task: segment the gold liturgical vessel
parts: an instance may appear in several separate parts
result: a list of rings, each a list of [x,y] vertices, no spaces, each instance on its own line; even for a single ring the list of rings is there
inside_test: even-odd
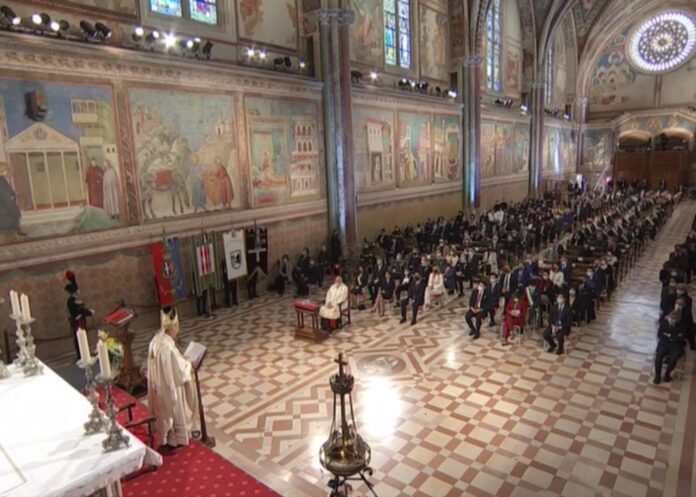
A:
[[[332,491],[329,497],[340,497],[346,495],[347,491],[351,489],[347,482],[363,480],[374,496],[373,484],[368,481],[366,475],[371,476],[373,472],[369,465],[371,458],[371,450],[369,446],[357,432],[351,394],[354,384],[354,377],[343,370],[347,363],[343,359],[343,354],[339,353],[337,360],[339,371],[330,377],[330,384],[333,395],[333,416],[329,438],[320,448],[319,457],[321,465],[335,476],[328,484]],[[350,410],[349,417],[347,410],[348,406]]]

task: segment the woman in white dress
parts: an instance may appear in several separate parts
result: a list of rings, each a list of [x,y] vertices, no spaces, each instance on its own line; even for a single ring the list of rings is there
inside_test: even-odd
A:
[[[425,307],[428,308],[430,307],[432,303],[433,297],[437,297],[442,296],[445,291],[443,276],[437,266],[433,268],[433,269],[429,276],[428,283],[425,294]]]

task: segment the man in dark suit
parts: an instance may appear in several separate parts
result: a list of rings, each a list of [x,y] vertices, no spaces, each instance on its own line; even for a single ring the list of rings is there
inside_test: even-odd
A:
[[[486,316],[487,312],[485,307],[489,299],[489,293],[483,282],[479,282],[476,288],[472,293],[469,304],[469,309],[465,315],[465,319],[470,329],[469,335],[475,339],[479,339],[482,319]],[[474,327],[473,319],[476,318],[476,324]]]
[[[495,274],[491,274],[488,287],[488,301],[484,304],[489,317],[489,326],[495,326],[495,314],[499,306],[499,302],[501,295],[501,286]]]
[[[675,310],[680,311],[680,323],[682,324],[684,333],[691,350],[696,350],[696,339],[694,331],[694,323],[692,305],[693,307],[693,301],[688,292],[688,286],[685,284],[677,284],[677,297],[675,306]]]
[[[680,316],[678,311],[674,311],[668,314],[667,319],[661,322],[658,332],[658,344],[655,356],[655,372],[654,383],[659,384],[662,380],[662,372],[664,361],[668,362],[664,378],[665,382],[671,382],[671,374],[678,361],[684,354],[684,350],[685,334],[682,326],[679,322]]]
[[[506,264],[503,268],[500,279],[501,294],[505,300],[505,306],[506,306],[513,293],[517,292],[518,286],[518,279],[519,271],[516,269],[511,272],[509,265]]]
[[[410,301],[412,305],[412,316],[411,325],[415,325],[417,321],[418,308],[424,305],[425,291],[428,283],[421,277],[420,273],[416,272],[409,284],[407,298],[401,300],[401,319],[400,323],[406,322],[407,307]]]
[[[553,306],[550,313],[549,324],[543,336],[549,346],[548,352],[555,352],[559,355],[564,354],[564,344],[565,338],[571,331],[572,316],[570,306],[566,305],[564,296],[560,294],[557,298],[556,305]]]
[[[674,308],[676,301],[677,296],[676,292],[676,288],[677,284],[675,278],[670,278],[668,286],[662,288],[660,303],[660,319],[664,319]]]

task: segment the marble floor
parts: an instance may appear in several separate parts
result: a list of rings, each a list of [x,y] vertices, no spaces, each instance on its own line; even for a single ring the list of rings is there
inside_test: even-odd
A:
[[[683,241],[696,211],[696,202],[682,203],[607,305],[599,311],[597,322],[573,331],[577,340],[564,357],[543,352],[537,335],[511,347],[500,347],[496,329],[484,329],[481,339],[472,343],[464,326],[465,299],[454,300],[442,309],[425,314],[416,326],[400,325],[395,314],[381,318],[366,311],[354,314],[353,324],[319,345],[294,339],[292,297],[267,296],[252,306],[220,311],[216,318],[183,322],[182,341],[197,340],[210,347],[202,376],[204,400],[218,452],[287,497],[311,497],[329,495],[325,485],[330,476],[318,464],[318,449],[329,433],[331,398],[328,380],[337,368],[333,361],[339,351],[347,355],[357,382],[354,395],[360,432],[372,447],[375,489],[379,497],[524,497],[562,496],[569,497],[696,497],[695,459],[696,391],[693,380],[694,354],[689,352],[676,381],[656,386],[651,383],[659,292],[658,271],[674,244]],[[355,495],[369,495],[363,485],[356,485]]]

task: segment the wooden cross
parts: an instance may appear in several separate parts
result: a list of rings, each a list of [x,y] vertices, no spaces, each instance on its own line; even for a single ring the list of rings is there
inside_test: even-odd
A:
[[[343,367],[347,366],[347,362],[343,360],[343,353],[339,352],[338,358],[333,361],[339,365],[339,375],[343,375],[344,374]]]

